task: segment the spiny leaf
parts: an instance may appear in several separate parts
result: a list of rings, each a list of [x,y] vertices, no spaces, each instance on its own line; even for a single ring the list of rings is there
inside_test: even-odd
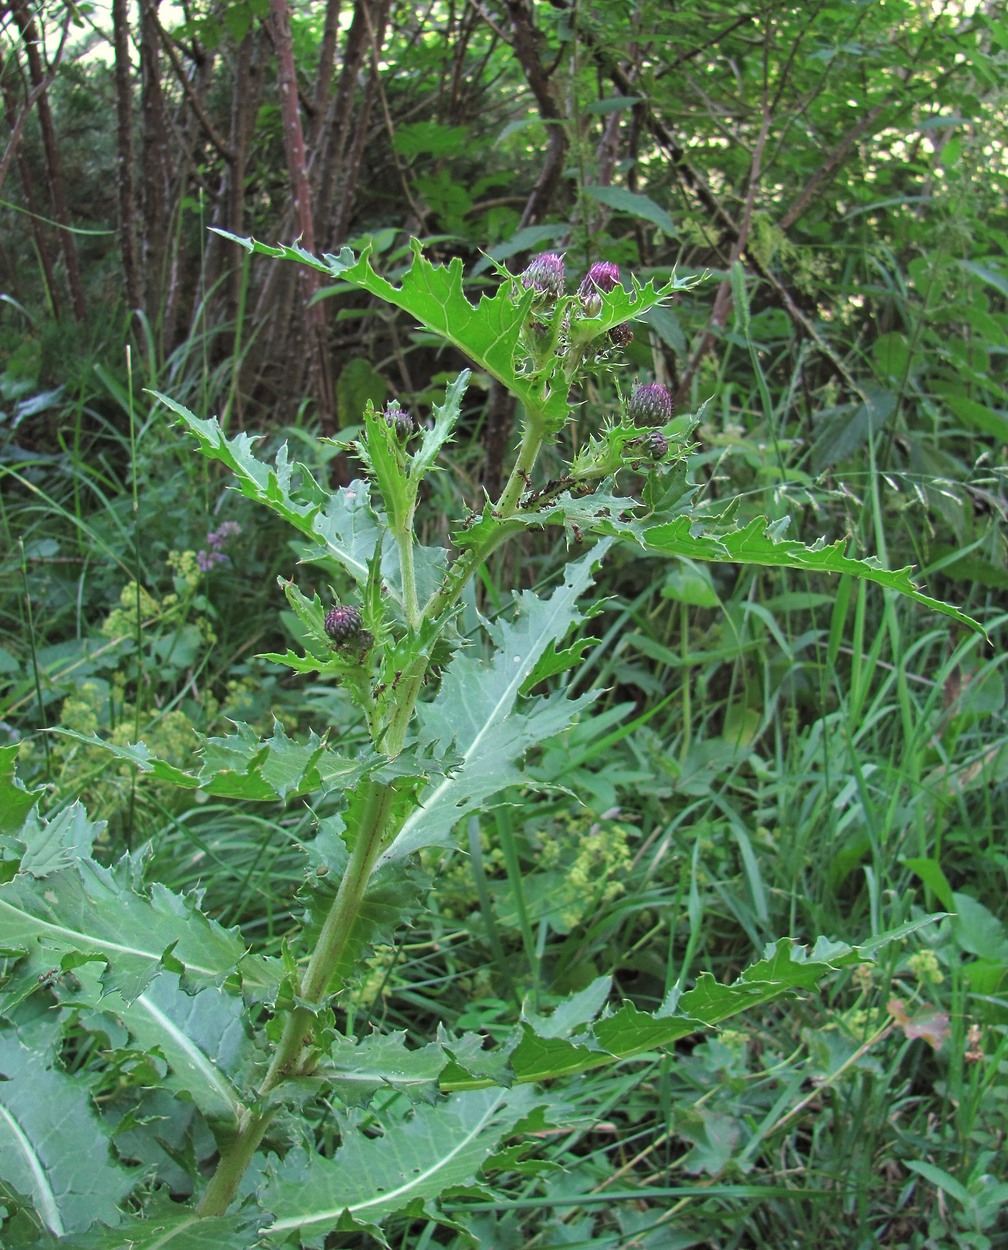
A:
[[[358,481],[331,493],[322,490],[303,467],[289,460],[284,444],[271,467],[253,455],[254,439],[242,432],[229,440],[216,419],[204,420],[170,397],[154,391],[154,396],[174,413],[196,438],[202,453],[221,462],[232,471],[242,494],[274,511],[313,542],[313,552],[317,555],[317,540],[324,542],[326,554],[333,559],[358,583],[366,581],[370,556],[383,537],[386,530],[371,506],[368,484]]]
[[[708,973],[701,974],[695,987],[681,993],[673,992],[658,1012],[648,1013],[628,1003],[600,1017],[591,1027],[565,1037],[550,1016],[544,1029],[534,1017],[526,1017],[519,1026],[509,1060],[515,1081],[524,1082],[550,1080],[608,1066],[673,1044],[680,1039],[716,1025],[746,1009],[766,1004],[791,992],[811,989],[838,969],[871,961],[876,950],[941,917],[927,916],[875,937],[859,948],[820,939],[812,950],[782,938],[771,946],[766,957],[749,967],[730,985],[721,985]],[[443,1083],[450,1088],[469,1088],[486,1083],[477,1077],[468,1081],[460,1071],[444,1074]],[[558,1007],[562,1024],[569,1013]],[[573,1015],[584,1014],[590,999]]]
[[[354,784],[367,772],[373,761],[347,758],[336,753],[310,730],[306,744],[297,743],[288,737],[279,721],[275,721],[273,736],[263,740],[245,723],[235,722],[237,733],[203,740],[204,761],[198,773],[187,771],[153,756],[143,742],[121,745],[68,729],[57,730],[61,734],[101,748],[115,757],[135,765],[143,773],[186,789],[198,789],[215,796],[262,801],[290,798],[322,789],[342,788]]]
[[[377,1091],[394,1090],[403,1093],[412,1100],[432,1101],[438,1093],[437,1079],[449,1059],[440,1045],[433,1042],[419,1048],[408,1048],[403,1031],[385,1035],[373,1034],[360,1041],[340,1035],[336,1036],[323,1061],[312,1075],[335,1093],[348,1106],[366,1106]]]
[[[518,597],[518,612],[514,622],[498,621],[489,631],[496,650],[489,661],[457,653],[446,670],[437,702],[418,705],[419,739],[451,749],[459,759],[451,773],[421,796],[420,806],[407,818],[380,863],[405,857],[423,846],[448,843],[453,828],[467,812],[484,804],[490,796],[523,779],[518,763],[529,748],[561,731],[592,700],[592,694],[569,700],[561,691],[547,698],[532,699],[521,710],[516,706],[524,684],[549,645],[563,639],[578,619],[576,603],[591,582],[592,570],[608,545],[607,539],[580,561],[567,565],[564,584],[545,600],[527,592]]]
[[[15,764],[19,749],[19,745],[0,746],[0,835],[14,834],[19,831],[23,823],[44,792],[43,790],[27,791],[15,775]]]
[[[20,1193],[30,1196],[45,1226],[56,1236],[79,1233],[98,1219],[117,1220],[117,1202],[132,1188],[136,1177],[110,1159],[108,1145],[85,1084],[51,1067],[59,1032],[55,1022],[42,1017],[25,1030],[22,1038],[13,1030],[0,1031],[0,1166],[0,1176]]]
[[[217,1217],[203,1217],[167,1201],[156,1205],[142,1215],[127,1218],[115,1227],[98,1224],[83,1233],[75,1234],[72,1238],[48,1239],[35,1243],[30,1250],[251,1250],[258,1242],[255,1226],[247,1213]]]
[[[406,1120],[389,1125],[379,1137],[369,1136],[359,1129],[349,1129],[333,1159],[292,1151],[278,1167],[275,1179],[268,1184],[262,1199],[275,1218],[264,1231],[271,1238],[279,1238],[297,1230],[303,1242],[318,1246],[330,1231],[340,1229],[367,1229],[380,1238],[381,1221],[415,1203],[432,1215],[437,1212],[432,1202],[445,1190],[474,1184],[482,1164],[494,1153],[501,1141],[540,1101],[530,1089],[495,1089],[454,1095],[431,1106],[419,1106]]]
[[[104,822],[92,822],[80,803],[74,803],[49,820],[37,819],[21,830],[26,849],[20,863],[20,871],[39,879],[71,864],[74,860],[90,856],[94,840],[104,826]]]
[[[338,255],[326,254],[320,260],[297,246],[272,247],[255,240],[217,231],[249,251],[304,264],[365,291],[408,313],[421,325],[461,350],[467,357],[505,385],[521,399],[539,402],[528,381],[516,375],[515,360],[522,329],[535,293],[527,290],[516,301],[505,283],[494,295],[483,295],[475,308],[463,292],[463,267],[460,258],[453,258],[447,266],[429,262],[423,255],[420,244],[412,240],[413,260],[399,287],[374,272],[366,250],[358,259],[349,248],[343,248]],[[550,407],[565,415],[567,387],[558,376]]]
[[[723,533],[707,532],[695,521],[685,515],[667,524],[643,529],[642,539],[647,550],[658,554],[683,556],[690,559],[774,567],[792,567],[818,573],[845,574],[868,580],[912,598],[930,609],[948,615],[977,632],[984,633],[982,626],[954,607],[924,594],[911,582],[909,568],[894,571],[886,570],[874,559],[853,559],[844,554],[845,541],[841,539],[829,544],[822,542],[809,546],[776,537],[765,519],[756,518],[743,527]]]
[[[42,969],[59,965],[64,956],[104,961],[103,989],[119,992],[128,1003],[142,993],[168,959],[195,981],[218,985],[238,972],[247,991],[264,997],[274,990],[280,975],[265,959],[248,954],[242,937],[201,915],[191,899],[185,899],[154,883],[149,898],[135,891],[135,864],[127,856],[113,869],[84,859],[39,881],[22,873],[0,887],[0,947],[29,956]]]
[[[92,966],[78,966],[74,974],[80,986],[63,1000],[79,1008],[86,1005],[110,1014],[127,1027],[135,1045],[144,1050],[160,1052],[170,1067],[161,1084],[172,1091],[186,1094],[210,1122],[233,1126],[244,1107],[239,1091],[251,1059],[252,1046],[244,1025],[244,1008],[241,999],[216,988],[204,988],[191,995],[183,991],[178,974],[162,972],[134,999],[128,1003],[118,994],[104,993],[99,972]]]
[[[434,421],[430,428],[424,428],[419,448],[412,454],[410,462],[410,478],[416,482],[422,480],[433,467],[442,448],[451,437],[460,415],[462,402],[471,374],[467,369],[462,371],[454,381],[446,386],[445,404],[433,408]]]

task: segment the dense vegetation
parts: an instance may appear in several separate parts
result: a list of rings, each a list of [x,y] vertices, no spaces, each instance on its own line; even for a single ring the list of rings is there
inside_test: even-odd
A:
[[[6,1246],[368,1246],[914,1247],[1007,1245],[1008,939],[1005,460],[1008,437],[1008,23],[999,6],[907,0],[801,5],[622,3],[251,3],[97,8],[15,0],[2,8],[0,79],[11,137],[0,155],[0,1076],[0,1238]],[[312,951],[373,826],[381,864],[320,987]],[[503,658],[520,647],[522,681],[493,701]],[[543,293],[540,254],[563,257],[568,282]],[[475,1151],[443,1170],[437,1151],[471,1132]],[[232,1160],[258,1134],[264,1145],[247,1172]],[[334,1206],[309,1226],[299,1194]],[[438,1157],[428,1189],[402,1177]],[[619,278],[578,288],[597,261]],[[148,930],[153,958],[140,960],[130,935]]]

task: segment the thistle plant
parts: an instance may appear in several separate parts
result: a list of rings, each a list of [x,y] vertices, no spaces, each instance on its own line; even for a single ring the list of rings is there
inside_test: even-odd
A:
[[[228,737],[205,742],[203,767],[190,772],[153,757],[143,744],[104,746],[151,777],[223,798],[310,800],[324,815],[304,852],[306,920],[290,928],[282,958],[267,958],[199,909],[199,899],[145,884],[142,854],[105,868],[91,857],[94,828],[77,808],[43,819],[13,775],[13,748],[0,748],[0,805],[6,869],[0,891],[0,939],[14,963],[2,1008],[11,1026],[0,1037],[8,1098],[31,1076],[27,1036],[54,1076],[63,1030],[125,1029],[131,1050],[160,1055],[164,1085],[213,1131],[213,1158],[187,1147],[194,1191],[192,1208],[158,1205],[148,1173],[130,1172],[113,1130],[92,1185],[63,1157],[11,1168],[3,1177],[54,1239],[75,1236],[77,1246],[161,1245],[198,1221],[217,1247],[320,1243],[336,1230],[364,1230],[383,1243],[383,1227],[404,1212],[445,1221],[442,1194],[493,1193],[514,1162],[508,1144],[523,1128],[563,1122],[563,1080],[670,1046],[688,1034],[871,957],[880,937],[863,949],[821,939],[810,951],[783,937],[730,986],[703,974],[693,988],[678,985],[656,1012],[609,1001],[610,980],[598,977],[545,1020],[529,1016],[490,1054],[480,1038],[439,1034],[413,1047],[399,1034],[355,1039],[341,1023],[340,1003],[375,944],[388,941],[436,887],[418,870],[418,851],[453,846],[459,824],[519,782],[525,753],[592,712],[593,692],[571,693],[583,639],[584,601],[608,552],[619,542],[658,556],[793,567],[869,579],[965,621],[963,615],[917,591],[906,574],[845,557],[841,543],[803,546],[760,520],[739,527],[702,518],[688,470],[693,416],[676,416],[664,385],[622,376],[620,353],[636,320],[695,284],[691,277],[642,284],[604,260],[569,285],[558,253],[540,255],[516,276],[500,268],[497,289],[473,305],[463,293],[461,264],[433,265],[418,248],[398,287],[349,250],[318,258],[299,249],[235,240],[250,251],[304,264],[403,310],[512,392],[520,407],[520,435],[507,479],[497,498],[477,498],[456,520],[448,547],[421,543],[416,522],[424,484],[455,438],[471,370],[448,384],[443,403],[419,419],[395,401],[364,413],[361,433],[349,450],[360,471],[350,485],[330,491],[282,449],[271,464],[255,456],[254,441],[159,395],[203,453],[227,467],[237,489],[290,523],[317,588],[306,594],[290,575],[279,586],[299,624],[304,646],[266,657],[299,675],[343,686],[357,712],[365,745],[352,751],[322,732],[294,742],[278,723],[266,740],[242,724]],[[572,553],[550,591],[517,593],[480,640],[463,635],[465,590],[496,551],[529,531],[556,530]],[[570,450],[568,428],[585,379],[600,368],[611,371],[626,398]],[[304,1109],[320,1099],[335,1110],[339,1146],[326,1154]],[[103,1140],[78,1084],[56,1091]],[[25,1003],[42,993],[61,1011],[24,1016]],[[53,1153],[41,1111],[33,1143]],[[466,1214],[455,1204],[449,1222],[464,1232]],[[119,1204],[136,1187],[131,1215]]]

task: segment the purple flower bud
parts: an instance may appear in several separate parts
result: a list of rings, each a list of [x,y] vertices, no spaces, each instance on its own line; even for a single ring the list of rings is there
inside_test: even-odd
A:
[[[327,634],[334,642],[340,643],[344,642],[360,632],[362,623],[361,611],[358,607],[351,605],[347,606],[337,605],[328,611],[324,618],[324,627]]]
[[[670,393],[664,385],[655,382],[634,386],[627,407],[627,414],[635,424],[648,426],[663,425],[673,417],[673,401]]]
[[[384,419],[393,429],[396,434],[402,441],[406,441],[414,431],[415,425],[414,420],[410,413],[399,405],[398,401],[393,399],[387,405],[383,412]]]
[[[526,289],[531,288],[540,296],[554,301],[564,293],[565,274],[563,257],[559,253],[548,252],[536,256],[521,274],[519,280]]]
[[[666,436],[659,429],[653,429],[648,432],[643,441],[649,455],[655,460],[661,460],[667,455],[669,445]]]
[[[620,285],[619,270],[615,263],[607,261],[601,261],[593,264],[579,286],[578,295],[584,298],[597,292],[606,293],[611,291]]]

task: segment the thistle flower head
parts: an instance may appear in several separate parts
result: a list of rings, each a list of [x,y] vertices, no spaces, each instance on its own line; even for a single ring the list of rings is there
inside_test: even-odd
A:
[[[403,441],[409,438],[415,427],[414,419],[409,412],[401,407],[397,400],[393,399],[387,405],[382,414],[386,422],[391,426],[398,437]]]
[[[563,256],[554,252],[546,252],[535,257],[521,274],[519,279],[523,287],[532,289],[541,297],[551,300],[559,298],[564,292],[565,274]]]
[[[593,263],[578,288],[578,295],[584,298],[598,292],[606,293],[611,291],[620,285],[618,265],[609,261],[601,261]]]
[[[324,621],[325,633],[336,643],[342,643],[355,636],[361,631],[362,621],[360,609],[353,605],[336,605],[325,614]]]
[[[635,424],[648,426],[663,425],[673,417],[673,402],[669,390],[658,382],[634,385],[627,407],[627,414]]]

